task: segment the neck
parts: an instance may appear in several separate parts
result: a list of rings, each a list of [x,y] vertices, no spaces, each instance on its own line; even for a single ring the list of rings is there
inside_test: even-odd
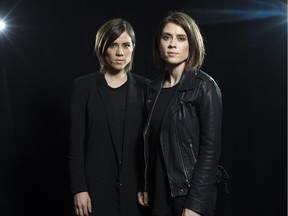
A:
[[[127,73],[123,72],[115,73],[117,74],[112,74],[108,72],[107,71],[104,75],[105,78],[107,83],[110,87],[115,88],[119,87],[127,81]]]
[[[181,70],[182,71],[171,70],[173,71],[168,71],[169,74],[164,82],[163,88],[164,87],[172,87],[177,84],[178,84],[181,78],[183,71]]]
[[[177,84],[180,80],[185,67],[185,62],[182,62],[182,64],[176,65],[170,65],[170,67],[168,67],[168,72],[169,74],[166,79],[163,87],[172,87]]]

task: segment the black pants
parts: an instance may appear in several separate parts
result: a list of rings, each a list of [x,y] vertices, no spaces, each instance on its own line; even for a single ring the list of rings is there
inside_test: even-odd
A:
[[[152,208],[152,216],[181,216],[183,210],[185,199],[185,197],[177,197],[175,198],[168,198],[169,200],[168,199],[166,203],[154,203],[154,204]]]

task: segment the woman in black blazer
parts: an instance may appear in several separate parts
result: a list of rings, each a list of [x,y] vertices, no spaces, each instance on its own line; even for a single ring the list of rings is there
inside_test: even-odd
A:
[[[74,208],[77,215],[86,216],[90,215],[101,216],[107,215],[112,216],[138,216],[143,215],[143,211],[137,202],[137,194],[139,187],[140,174],[143,170],[143,143],[142,134],[145,118],[145,110],[146,90],[149,80],[131,72],[135,48],[135,36],[132,26],[126,21],[122,19],[112,19],[104,24],[98,31],[96,35],[95,50],[101,67],[98,72],[79,77],[75,81],[70,104],[71,128],[70,133],[69,166],[71,189],[74,196]]]

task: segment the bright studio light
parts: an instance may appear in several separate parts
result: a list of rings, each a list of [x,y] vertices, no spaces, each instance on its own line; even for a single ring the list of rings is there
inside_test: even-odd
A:
[[[0,20],[0,31],[3,31],[4,30],[6,25],[4,21]]]

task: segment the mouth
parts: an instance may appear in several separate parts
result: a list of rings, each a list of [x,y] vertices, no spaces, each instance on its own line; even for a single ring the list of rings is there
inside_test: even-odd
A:
[[[173,56],[172,57],[177,55],[177,53],[175,52],[167,52],[168,57],[169,56]]]
[[[124,64],[126,62],[123,60],[115,60],[115,62],[114,60],[115,64]]]

